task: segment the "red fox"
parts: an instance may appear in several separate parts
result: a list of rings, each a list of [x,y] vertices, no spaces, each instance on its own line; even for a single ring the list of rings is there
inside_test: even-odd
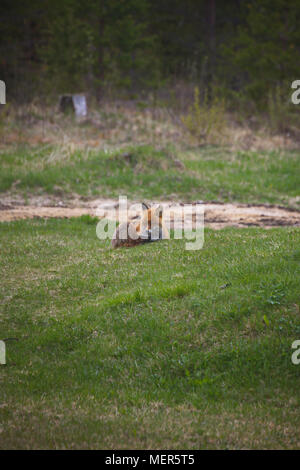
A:
[[[142,205],[144,210],[140,219],[126,222],[120,224],[115,231],[112,240],[112,248],[125,247],[132,247],[144,243],[155,241],[164,238],[169,238],[169,233],[162,220],[162,207],[158,206],[150,208],[144,203]]]

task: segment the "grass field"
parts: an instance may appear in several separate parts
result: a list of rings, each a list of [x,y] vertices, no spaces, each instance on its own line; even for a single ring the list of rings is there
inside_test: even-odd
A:
[[[184,240],[168,240],[131,249],[109,250],[109,241],[99,241],[95,233],[96,221],[88,216],[76,219],[20,221],[0,224],[1,262],[1,299],[0,338],[16,338],[7,341],[7,365],[0,368],[0,448],[167,448],[171,449],[228,448],[300,448],[300,367],[291,363],[291,343],[300,337],[299,287],[300,231],[292,228],[266,230],[253,228],[243,229],[206,230],[204,248],[199,251],[185,251]],[[14,172],[21,178],[24,166]],[[266,185],[264,191],[271,196],[272,192]],[[283,195],[287,193],[286,187],[281,186]]]
[[[102,448],[109,449],[156,448],[179,449],[300,448],[300,366],[291,362],[292,342],[300,338],[300,232],[297,228],[205,230],[205,242],[202,251],[185,251],[185,240],[167,240],[130,249],[111,251],[109,240],[101,241],[96,237],[96,219],[85,216],[71,220],[38,219],[0,224],[0,339],[6,339],[7,365],[0,367],[0,448]],[[35,146],[6,146],[0,153],[0,195],[21,195],[25,200],[32,195],[57,195],[64,201],[76,195],[83,197],[116,197],[125,193],[130,199],[211,200],[250,203],[273,203],[300,209],[300,154],[298,150],[258,151],[238,151],[212,146],[193,148],[169,144],[163,147],[148,145],[85,149],[81,146],[48,144]]]
[[[188,201],[199,199],[224,201],[235,201],[247,203],[271,203],[282,204],[300,209],[299,187],[300,183],[300,151],[251,151],[239,152],[213,146],[189,150],[176,149],[171,146],[158,150],[150,146],[127,147],[120,150],[75,150],[68,147],[39,146],[35,148],[25,146],[0,152],[1,171],[0,176],[0,192],[20,192],[25,196],[34,193],[40,194],[47,193],[65,196],[75,194],[87,197],[118,197],[121,192],[135,198],[153,198],[184,199]]]

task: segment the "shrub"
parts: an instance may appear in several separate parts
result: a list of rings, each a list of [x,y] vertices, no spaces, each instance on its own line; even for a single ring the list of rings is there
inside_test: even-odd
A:
[[[226,124],[225,105],[225,100],[214,96],[209,103],[207,93],[205,93],[202,103],[200,103],[200,96],[198,87],[195,87],[194,94],[194,102],[190,107],[187,115],[180,118],[184,126],[198,144],[212,143],[216,143],[220,141],[220,137],[224,136]]]

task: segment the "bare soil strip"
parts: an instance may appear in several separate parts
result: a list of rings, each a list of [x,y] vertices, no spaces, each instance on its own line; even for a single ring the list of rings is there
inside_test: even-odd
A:
[[[29,200],[29,204],[25,205],[23,200],[19,198],[4,197],[0,203],[0,222],[6,222],[23,219],[42,218],[64,218],[77,217],[87,214],[93,216],[104,217],[115,220],[119,212],[117,200],[107,199],[83,200],[78,198],[68,200],[64,202],[58,199],[41,197],[33,197]],[[252,226],[268,228],[283,226],[293,226],[300,227],[300,211],[284,208],[279,206],[234,204],[232,203],[202,202],[204,207],[205,221],[205,226],[217,229],[229,226],[240,227],[247,227]],[[180,210],[184,203],[178,203],[172,217],[172,225],[175,227],[180,225],[182,215]],[[159,201],[163,207],[170,207],[172,203],[168,201]],[[131,217],[135,213],[129,213]]]

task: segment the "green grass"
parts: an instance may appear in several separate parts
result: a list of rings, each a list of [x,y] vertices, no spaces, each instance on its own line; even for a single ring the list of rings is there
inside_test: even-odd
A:
[[[70,150],[46,146],[34,148],[30,147],[17,148],[13,151],[1,151],[0,156],[1,171],[0,178],[0,191],[18,190],[25,194],[40,193],[69,194],[76,193],[87,197],[100,196],[118,197],[122,193],[134,198],[160,198],[194,200],[199,199],[208,200],[235,201],[247,203],[274,203],[300,207],[299,193],[300,181],[300,151],[244,152],[235,152],[216,147],[207,147],[196,150],[176,151],[170,147],[158,151],[149,145],[108,152],[92,150],[88,151]],[[178,159],[183,163],[184,167],[178,167]]]
[[[109,241],[98,241],[95,232],[95,222],[89,216],[77,219],[20,221],[0,224],[1,286],[0,338],[18,338],[7,342],[7,366],[0,366],[0,448],[152,448],[187,449],[212,448],[300,448],[300,367],[291,363],[291,343],[300,337],[299,289],[300,231],[296,229],[226,229],[219,231],[206,230],[203,250],[185,251],[185,240],[168,240],[131,249],[109,250]]]

